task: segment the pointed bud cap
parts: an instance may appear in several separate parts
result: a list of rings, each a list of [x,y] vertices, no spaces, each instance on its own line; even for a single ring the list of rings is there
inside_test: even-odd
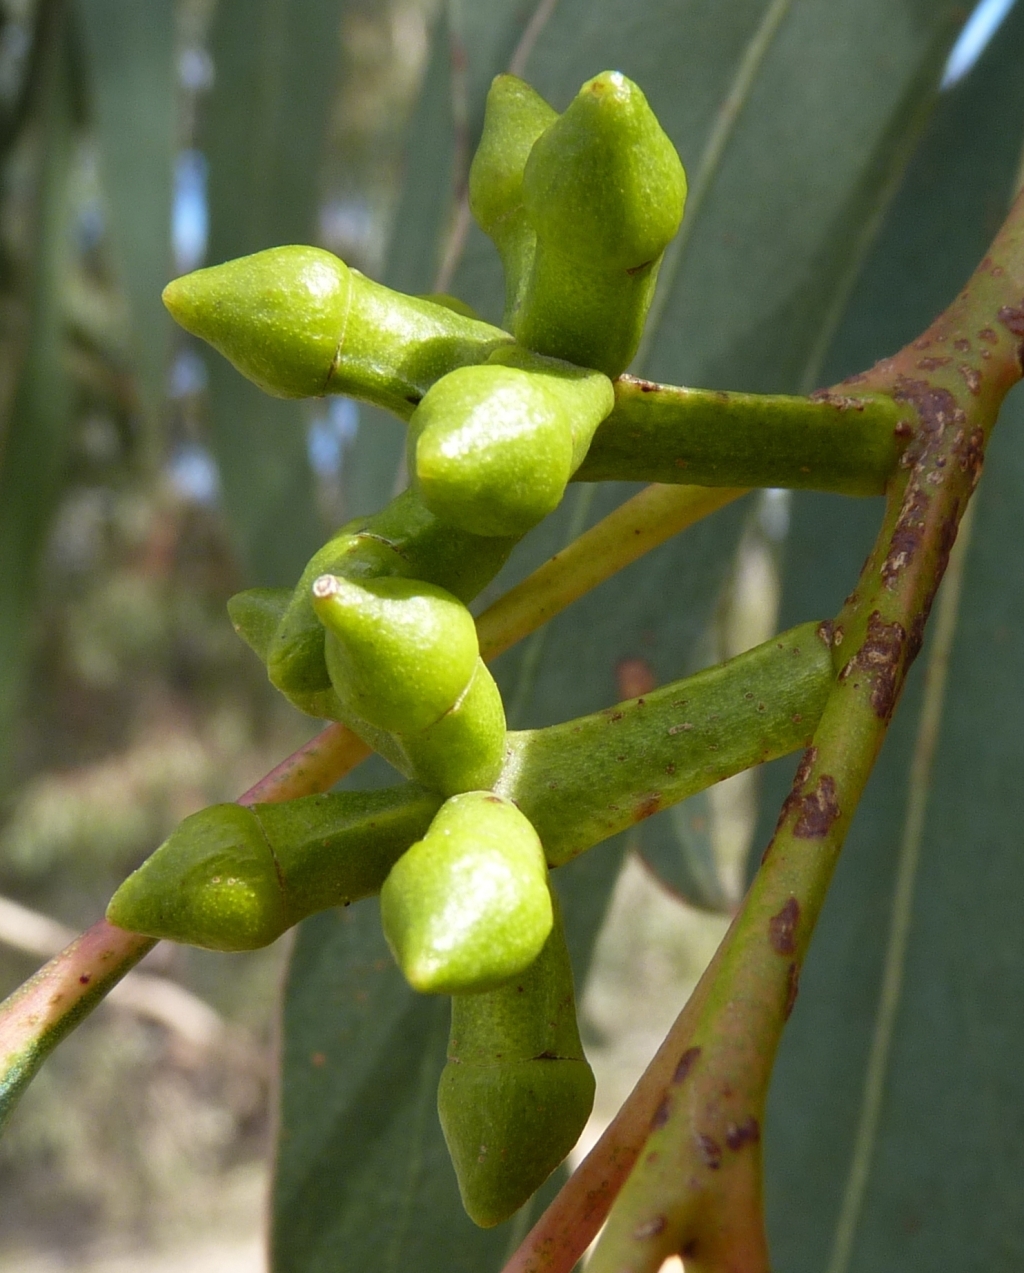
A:
[[[593,1108],[595,1078],[587,1061],[547,1057],[486,1067],[446,1065],[438,1089],[439,1116],[467,1215],[480,1227],[492,1227],[510,1218],[565,1159],[578,1140]]]
[[[355,581],[332,575],[321,575],[312,585],[313,606],[327,633],[326,654],[328,671],[339,699],[359,717],[380,728],[406,734],[426,729],[453,707],[465,691],[474,672],[479,651],[474,621],[466,606],[446,590],[424,582],[395,576]]]
[[[469,173],[469,198],[471,211],[481,228],[493,239],[501,239],[504,221],[522,209],[523,174],[531,149],[539,137],[559,116],[529,84],[513,75],[502,74],[495,77],[487,94],[483,130]]]
[[[133,932],[222,951],[252,950],[273,942],[292,922],[286,907],[273,856],[255,815],[248,809],[235,804],[214,805],[186,818],[172,835],[118,888],[107,909],[108,922]]]
[[[466,1211],[477,1224],[487,1228],[510,1217],[568,1155],[588,1120],[594,1099],[594,1077],[584,1056],[576,1020],[572,972],[561,919],[558,914],[541,954],[523,974],[489,993],[457,996],[453,1001],[448,1058],[438,1089],[438,1112]]]
[[[410,469],[414,475],[414,487],[426,505],[439,519],[475,535],[500,537],[524,534],[558,506],[570,476],[573,456],[571,415],[541,377],[516,368],[489,366],[464,367],[450,373],[431,388],[411,418],[409,439]]]
[[[173,281],[163,291],[164,304],[179,324],[217,349],[245,376],[271,395],[288,398],[323,395],[346,327],[351,293],[350,269],[333,254],[314,247],[285,245],[194,272]]]
[[[540,841],[529,820],[511,802],[487,791],[458,794],[444,804],[423,840],[412,846],[393,867],[381,891],[381,916],[385,935],[410,985],[421,993],[472,994],[492,988],[525,970],[538,956],[552,928],[553,914],[546,863]]]
[[[685,172],[673,145],[661,127],[640,89],[622,74],[609,71],[587,81],[563,115],[546,130],[531,149],[524,176],[524,199],[527,215],[542,242],[565,256],[634,271],[658,258],[680,226],[686,194]]]

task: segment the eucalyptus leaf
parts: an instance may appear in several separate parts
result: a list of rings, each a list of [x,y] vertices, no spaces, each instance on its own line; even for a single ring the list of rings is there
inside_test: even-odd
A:
[[[728,913],[734,903],[725,890],[716,855],[713,834],[713,811],[707,793],[702,792],[664,811],[664,815],[638,828],[637,848],[643,862],[669,891],[691,906],[713,912]]]
[[[924,665],[915,671],[848,841],[810,953],[774,1075],[766,1134],[766,1198],[774,1261],[794,1273],[1018,1268],[1024,1255],[1024,1223],[1017,1203],[1024,1174],[1020,1118],[1024,1095],[1018,1056],[1024,1023],[1018,990],[1024,965],[1017,903],[1024,885],[1017,830],[1021,820],[1021,636],[1024,626],[1024,576],[1015,545],[1024,514],[1024,408],[1017,390],[1003,410],[979,493],[934,762],[923,789],[908,789],[922,706]],[[914,337],[955,294],[977,262],[1008,204],[1024,128],[1024,88],[1017,73],[1024,50],[1024,12],[1018,5],[971,76],[943,99],[897,199],[828,362],[829,377],[847,374]],[[852,584],[879,521],[859,505],[801,493],[796,498],[781,623],[836,609]],[[781,768],[767,783],[763,845],[787,782]],[[907,800],[927,799],[917,873]]]

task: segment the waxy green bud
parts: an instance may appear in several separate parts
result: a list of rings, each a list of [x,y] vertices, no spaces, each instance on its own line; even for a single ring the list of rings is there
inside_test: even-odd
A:
[[[552,907],[543,848],[531,824],[511,802],[487,792],[468,792],[451,797],[441,808],[426,835],[399,859],[381,890],[381,914],[385,935],[400,967],[413,989],[427,993],[468,994],[492,988],[523,971],[538,955],[552,927]]]
[[[325,392],[351,308],[351,273],[345,263],[324,250],[310,247],[290,246],[272,249],[193,272],[166,285],[162,300],[174,319],[189,332],[208,342],[265,392],[281,397],[319,396]]]
[[[471,533],[483,536],[521,536],[557,507],[573,472],[583,458],[595,430],[614,405],[613,385],[605,376],[511,347],[507,363],[497,357],[485,366],[459,368],[434,385],[411,418],[408,446],[409,466],[416,492],[440,519]]]
[[[466,1211],[479,1226],[488,1227],[501,1223],[521,1207],[575,1146],[591,1112],[595,1088],[594,1077],[584,1056],[576,1021],[572,975],[560,914],[556,914],[552,931],[539,957],[522,975],[492,992],[453,998],[448,1061],[442,1073],[438,1091],[439,1116]]]
[[[268,590],[254,590],[236,595],[229,606],[233,622],[265,663],[272,683],[300,710],[321,718],[344,719],[344,714],[331,685],[324,654],[324,630],[312,605],[312,583],[323,573],[358,579],[394,574],[418,577],[444,588],[466,602],[491,580],[506,560],[516,540],[472,536],[438,520],[413,491],[406,491],[377,513],[345,525],[311,558],[280,616],[277,627],[265,646],[263,626],[269,612]]]
[[[428,393],[410,422],[409,467],[418,494],[439,518],[472,533],[488,536],[523,534],[558,506],[571,474],[572,452],[569,422],[560,404],[540,379],[512,368],[466,367],[440,380]]]
[[[194,272],[167,285],[162,298],[179,325],[212,345],[248,378],[268,393],[285,398],[344,393],[384,407],[406,419],[432,383],[456,367],[483,361],[495,348],[511,340],[507,333],[444,305],[395,292],[367,278],[330,253],[315,247],[285,245]]]
[[[403,768],[420,783],[447,796],[466,791],[490,789],[500,775],[506,751],[506,722],[500,690],[480,658],[467,687],[458,702],[437,722],[421,733],[396,735],[395,741],[408,763]]]
[[[537,236],[537,247],[529,279],[512,329],[518,341],[532,350],[601,370],[613,378],[625,370],[637,349],[662,254],[680,225],[686,193],[685,175],[677,154],[637,86],[617,72],[605,72],[586,83],[567,110],[539,138],[531,150],[522,182],[526,215]]]
[[[568,423],[572,445],[572,470],[573,474],[586,456],[598,426],[613,410],[615,403],[615,391],[610,379],[601,372],[572,364],[563,360],[539,355],[516,343],[495,351],[488,360],[488,365],[516,368],[542,378],[546,389],[561,402]]]
[[[511,328],[532,263],[536,244],[536,234],[526,217],[523,201],[523,174],[531,149],[538,138],[559,116],[524,80],[503,73],[495,78],[487,95],[482,136],[469,172],[469,204],[476,221],[497,246],[504,269],[506,285],[505,326]]]
[[[408,783],[400,788],[304,797],[279,804],[217,804],[192,815],[118,888],[107,910],[108,921],[127,930],[216,950],[247,950],[266,945],[298,921],[319,910],[346,904],[377,892],[390,869],[410,843],[426,831],[441,802],[440,796]]]
[[[272,852],[252,810],[232,803],[207,808],[189,817],[151,857],[118,888],[107,909],[108,921],[129,930],[220,950],[246,950],[261,947],[276,939],[290,925],[289,911],[276,874]]]
[[[313,583],[313,605],[327,632],[325,653],[332,684],[344,708],[377,727],[399,733],[416,733],[436,723],[462,697],[476,668],[479,650],[474,620],[464,605],[448,591],[422,581],[391,577],[354,581],[324,574]]]
[[[333,574],[355,580],[410,574],[409,562],[382,538],[362,532],[365,522],[357,522],[341,528],[308,562],[263,656],[271,683],[302,710],[307,710],[303,701],[329,691],[328,703],[333,701],[333,689],[327,669],[324,650],[324,631],[313,605],[312,585],[322,574]]]

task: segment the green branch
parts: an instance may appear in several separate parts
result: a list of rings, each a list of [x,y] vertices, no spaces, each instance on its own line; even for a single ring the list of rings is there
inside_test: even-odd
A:
[[[539,833],[550,868],[562,865],[583,851],[648,816],[750,766],[786,754],[806,743],[825,703],[834,674],[829,651],[814,623],[799,627],[725,663],[606,710],[546,729],[509,733],[507,761],[494,790],[516,803]],[[424,835],[443,798],[412,783],[376,792],[346,792],[242,809],[232,804],[213,806],[191,816],[117,891],[107,913],[112,922],[134,931],[220,950],[249,949],[267,944],[307,915],[377,893],[405,848]]]
[[[984,447],[1006,391],[1020,378],[1024,316],[1024,200],[1018,199],[999,237],[959,298],[917,341],[853,381],[858,392],[888,393],[902,409],[907,448],[887,493],[886,513],[878,539],[855,590],[833,627],[832,642],[837,679],[753,886],[700,990],[701,1000],[674,1078],[655,1117],[643,1154],[614,1206],[590,1267],[593,1273],[655,1273],[668,1255],[682,1252],[689,1270],[768,1270],[761,1206],[760,1125],[776,1047],[798,989],[800,970],[838,855],[914,658],[961,519],[980,473]]]
[[[888,395],[848,388],[804,397],[739,393],[681,388],[623,376],[615,382],[616,406],[597,430],[586,459],[575,474],[574,481],[634,480],[718,487],[782,487],[819,490],[859,496],[882,494],[903,450],[904,439],[895,432],[901,411]]]
[[[746,493],[744,489],[651,485],[632,497],[550,559],[481,614],[477,621],[481,655],[487,662],[526,637],[585,594],[658,545]]]

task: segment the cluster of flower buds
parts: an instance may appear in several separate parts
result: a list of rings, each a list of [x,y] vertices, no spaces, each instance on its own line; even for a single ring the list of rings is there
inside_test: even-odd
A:
[[[587,82],[562,116],[515,76],[499,76],[488,96],[483,136],[470,173],[471,210],[502,256],[508,291],[503,329],[482,322],[450,298],[417,298],[390,291],[316,247],[283,246],[197,272],[169,284],[164,299],[173,316],[269,393],[288,398],[346,392],[407,419],[410,488],[377,514],[343,527],[311,560],[294,590],[253,589],[231,600],[234,626],[266,664],[270,680],[302,711],[345,723],[419,786],[395,816],[396,834],[407,835],[381,888],[382,925],[396,959],[415,990],[454,995],[451,1043],[438,1097],[441,1119],[468,1213],[481,1225],[497,1224],[518,1208],[568,1152],[589,1115],[594,1087],[576,1026],[571,970],[541,842],[525,813],[493,790],[506,760],[506,723],[500,692],[481,659],[469,602],[501,567],[518,539],[556,508],[614,401],[612,383],[636,352],[664,250],[681,223],[686,187],[682,165],[639,89],[621,74],[608,71]],[[196,887],[215,870],[234,884],[210,910],[190,910],[192,930],[178,937],[232,950],[270,940],[295,919],[281,879],[307,880],[318,813],[307,803],[304,816],[221,806],[175,834],[194,851]],[[149,871],[144,885],[130,878],[111,902],[110,918],[123,926],[153,932],[152,888],[160,872]],[[360,852],[337,827],[320,842]]]

